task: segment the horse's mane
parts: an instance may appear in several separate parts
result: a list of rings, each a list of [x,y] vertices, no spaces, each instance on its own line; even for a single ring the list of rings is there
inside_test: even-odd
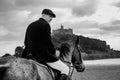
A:
[[[60,52],[60,56],[58,57],[62,58],[65,57],[69,54],[70,50],[70,46],[72,46],[67,42],[63,43],[62,43],[59,49]],[[75,40],[68,41],[71,43],[74,42],[75,46],[79,44],[79,37],[78,35],[75,39]]]
[[[63,43],[60,48],[59,51],[60,49],[60,58],[66,57],[66,54],[67,56],[70,50],[69,47],[70,49],[70,45],[67,43]]]

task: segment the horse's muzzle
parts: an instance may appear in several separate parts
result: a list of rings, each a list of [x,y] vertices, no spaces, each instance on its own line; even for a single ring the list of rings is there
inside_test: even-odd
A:
[[[76,71],[79,72],[83,72],[85,69],[85,65],[83,64],[79,64],[81,65],[75,65]]]

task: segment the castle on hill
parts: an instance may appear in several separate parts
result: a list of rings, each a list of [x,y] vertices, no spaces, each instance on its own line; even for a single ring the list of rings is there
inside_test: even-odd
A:
[[[56,30],[52,30],[52,35],[58,34],[67,35],[65,34],[73,35],[73,29],[68,28],[70,29],[64,29],[64,26],[62,24],[60,28]]]

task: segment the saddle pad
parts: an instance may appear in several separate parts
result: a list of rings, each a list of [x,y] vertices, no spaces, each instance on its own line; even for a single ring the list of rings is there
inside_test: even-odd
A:
[[[55,80],[56,76],[56,72],[55,71],[54,72],[52,68],[46,65],[42,64],[30,59],[29,61],[30,61],[34,63],[39,66],[41,66],[47,70],[53,79],[54,80]]]

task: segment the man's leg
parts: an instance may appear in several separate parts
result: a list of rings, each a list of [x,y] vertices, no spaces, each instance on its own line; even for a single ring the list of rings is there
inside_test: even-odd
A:
[[[70,80],[72,79],[68,76],[69,72],[69,67],[60,60],[57,61],[52,63],[47,63],[49,66],[57,70],[61,71],[60,80]]]

